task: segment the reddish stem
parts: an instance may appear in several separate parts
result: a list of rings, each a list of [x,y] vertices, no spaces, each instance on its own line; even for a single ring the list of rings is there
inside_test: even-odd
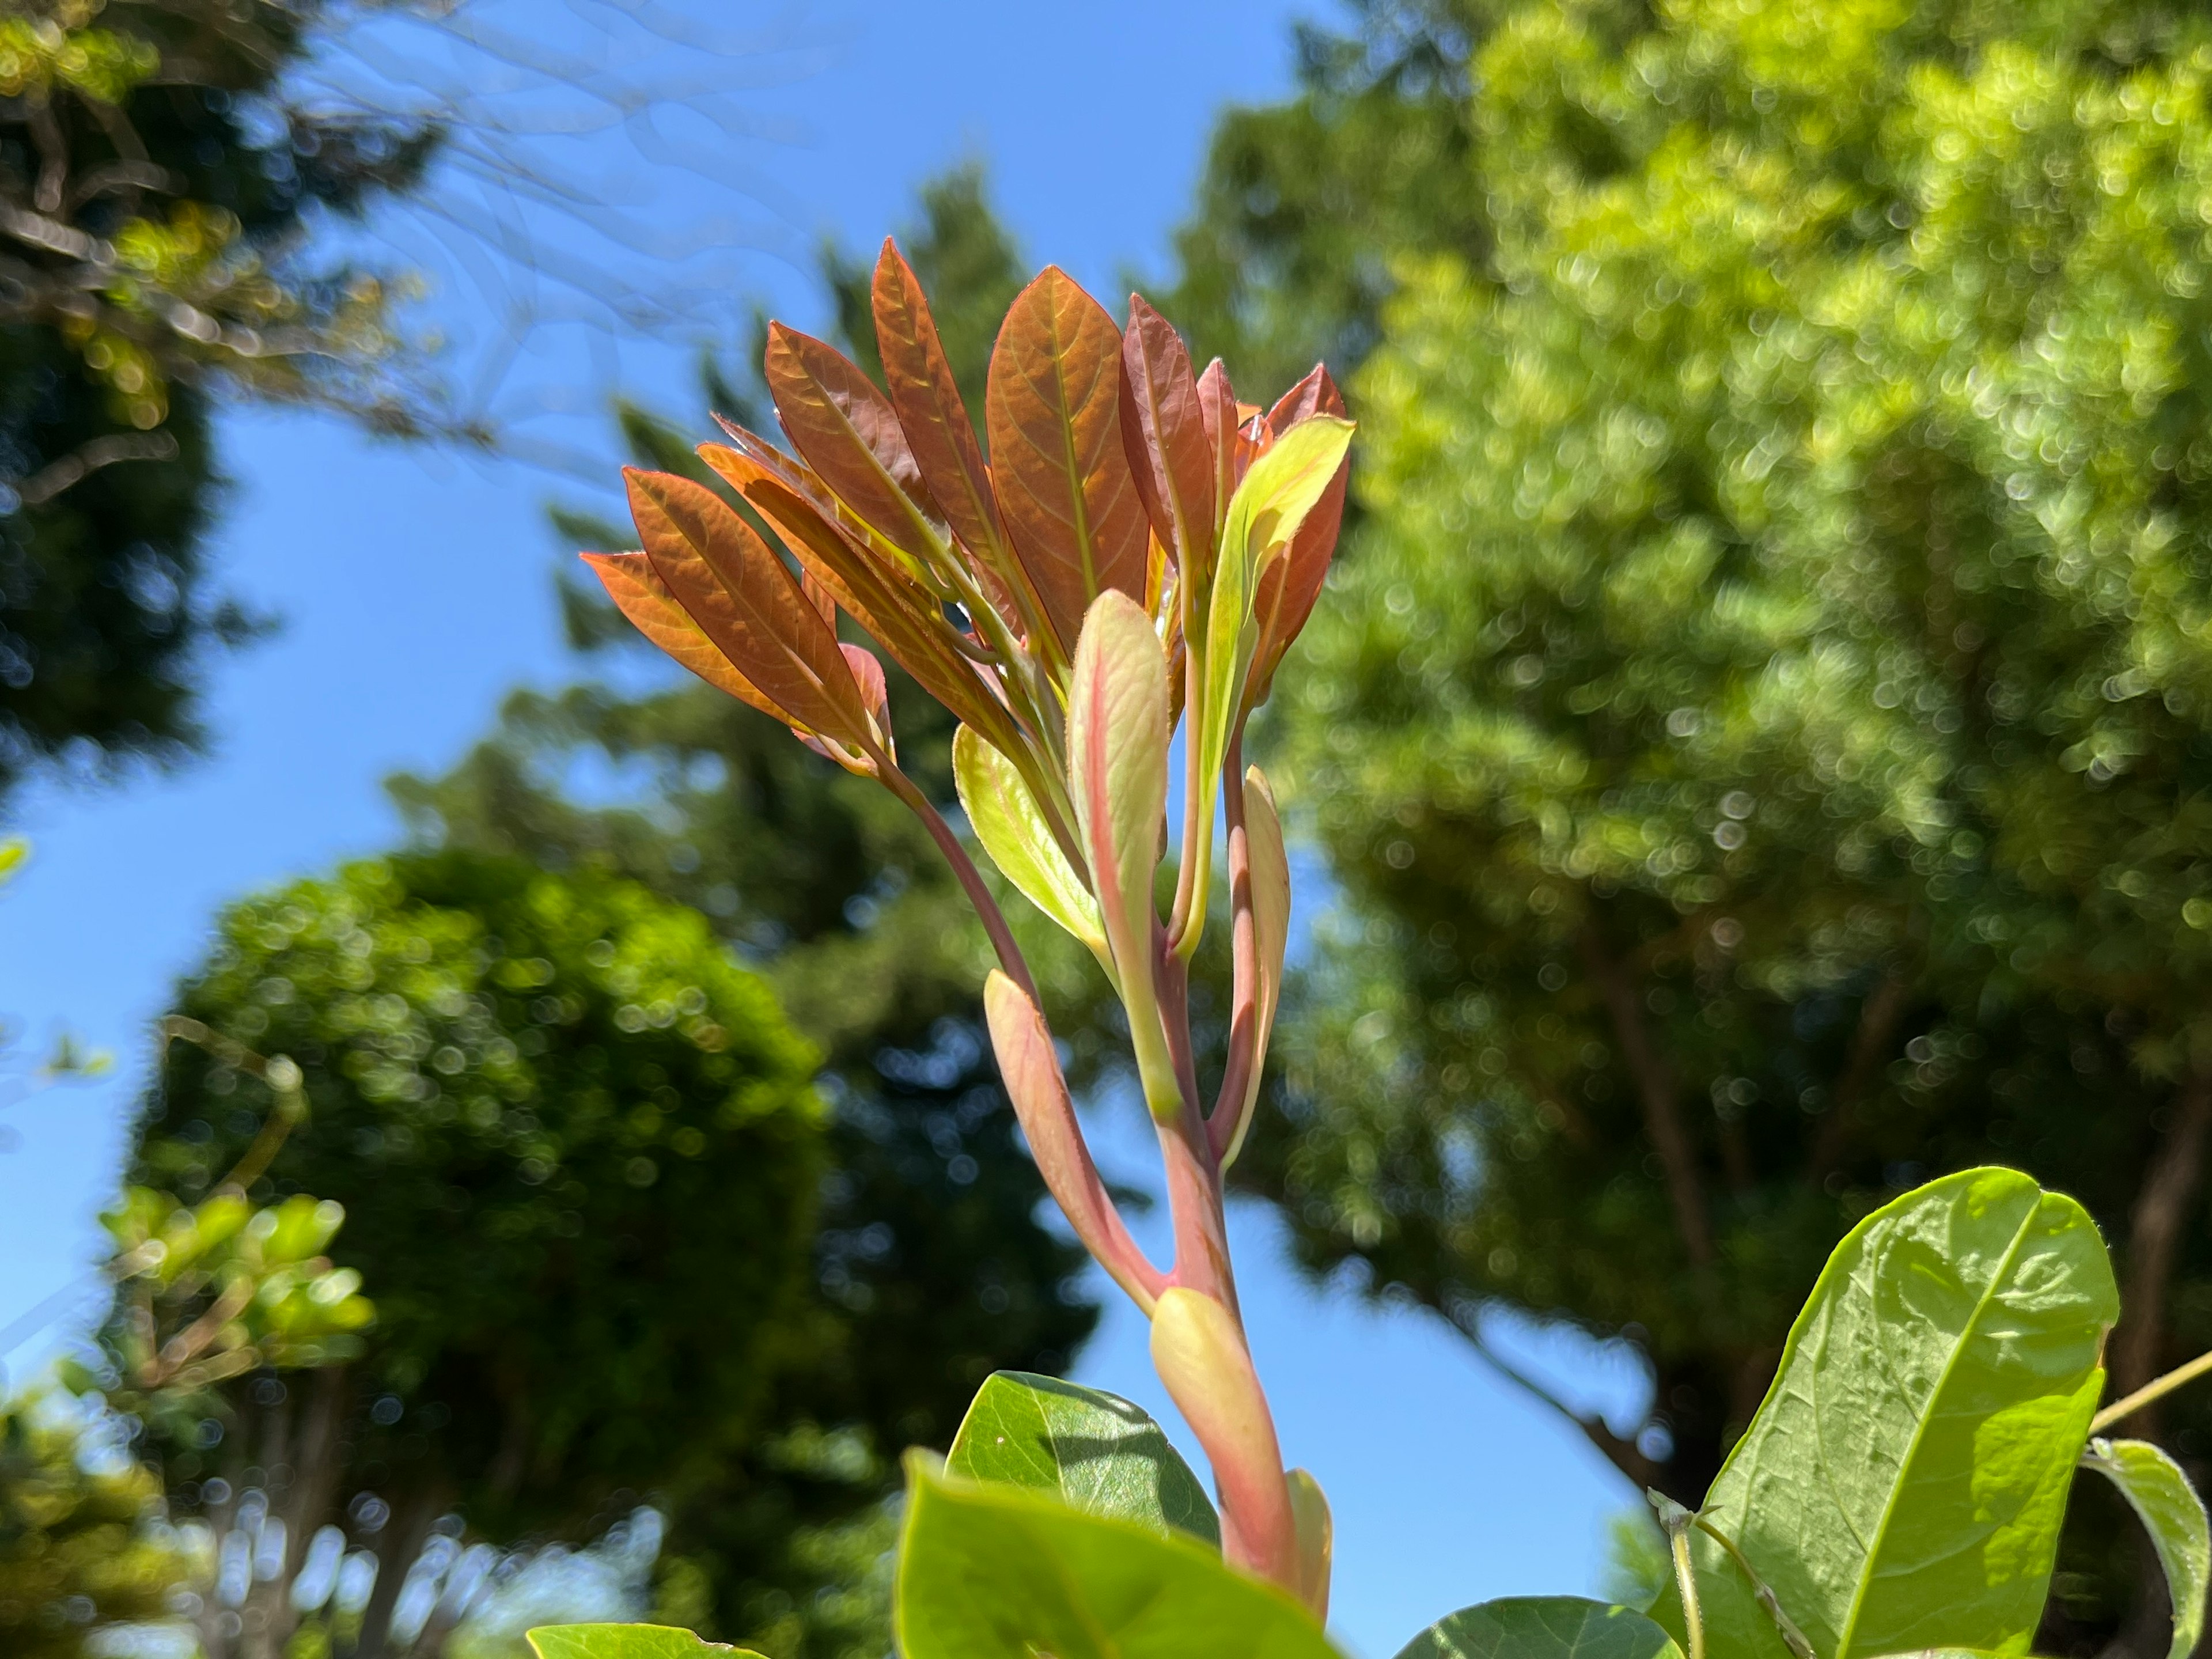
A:
[[[1003,969],[1034,1003],[1042,1006],[1027,964],[996,902],[961,842],[921,790],[884,756],[874,754],[879,775],[885,785],[915,813],[937,844],[984,926]]]

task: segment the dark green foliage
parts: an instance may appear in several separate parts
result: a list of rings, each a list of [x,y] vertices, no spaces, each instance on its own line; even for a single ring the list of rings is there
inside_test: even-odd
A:
[[[542,873],[511,860],[456,852],[365,863],[234,908],[207,967],[183,988],[179,1009],[236,1042],[292,1057],[303,1069],[311,1116],[287,1140],[266,1178],[276,1195],[301,1190],[344,1205],[349,1218],[332,1254],[376,1285],[379,1322],[354,1380],[359,1399],[397,1401],[357,1423],[341,1497],[362,1486],[454,1504],[495,1537],[578,1524],[619,1487],[684,1491],[757,1438],[803,1305],[822,1152],[822,1106],[809,1086],[815,1060],[757,978],[732,965],[698,917],[618,878]],[[198,1050],[178,1048],[141,1127],[132,1179],[193,1197],[235,1159],[258,1125],[244,1080]]]
[[[289,108],[283,88],[332,6],[111,0],[105,5],[15,7],[9,27],[54,25],[60,71],[13,34],[0,90],[0,193],[15,228],[0,238],[0,793],[45,762],[107,769],[137,757],[171,761],[196,744],[195,690],[210,650],[240,637],[243,618],[210,592],[203,543],[222,483],[208,431],[210,402],[223,392],[340,407],[384,429],[407,430],[415,418],[372,368],[390,349],[381,285],[360,269],[307,264],[311,209],[349,213],[417,180],[436,141],[433,127]],[[181,305],[200,320],[177,326]]]

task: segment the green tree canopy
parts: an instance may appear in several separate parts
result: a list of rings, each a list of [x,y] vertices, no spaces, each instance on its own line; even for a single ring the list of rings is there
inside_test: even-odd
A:
[[[292,1528],[301,1538],[368,1490],[382,1503],[390,1591],[437,1517],[455,1507],[494,1538],[576,1528],[625,1490],[663,1492],[675,1515],[780,1429],[778,1379],[816,1346],[808,1317],[824,1111],[810,1083],[817,1060],[757,977],[734,965],[699,917],[618,878],[547,875],[512,860],[460,852],[363,863],[235,906],[222,917],[214,954],[183,989],[179,1006],[218,1035],[296,1063],[308,1107],[254,1191],[305,1192],[343,1206],[349,1221],[331,1253],[376,1285],[379,1320],[360,1360],[319,1374],[311,1411],[264,1379],[237,1391],[231,1425],[169,1449],[172,1482],[221,1474],[234,1492],[294,1463]],[[197,1048],[174,1051],[140,1126],[132,1179],[192,1197],[227,1170],[258,1132],[262,1115],[239,1071]]]
[[[367,269],[316,258],[309,232],[318,209],[347,213],[417,181],[437,135],[420,122],[323,113],[294,103],[289,82],[335,5],[202,0],[33,0],[0,16],[0,791],[43,761],[172,757],[197,739],[193,686],[210,646],[240,636],[244,618],[209,592],[203,544],[218,483],[209,427],[213,405],[224,392],[342,408],[388,430],[411,429],[420,409],[388,371],[393,356],[385,284]]]
[[[2121,1389],[2212,1342],[2212,1243],[2195,1206],[2212,1112],[2212,853],[2200,800],[2212,778],[2212,451],[2206,409],[2212,33],[2160,7],[1555,4],[1498,8],[1468,70],[1468,186],[1490,228],[1480,258],[1401,240],[1381,344],[1356,385],[1367,522],[1312,630],[1276,730],[1346,898],[1289,1033],[1292,1134],[1254,1139],[1314,1267],[1358,1258],[1482,1337],[1489,1309],[1565,1317],[1639,1346],[1656,1374],[1651,1421],[1626,1433],[1584,1425],[1626,1473],[1694,1501],[1766,1387],[1790,1312],[1842,1231],[1924,1170],[2014,1162],[2087,1202],[2121,1248],[2127,1313],[2111,1358]],[[2129,1534],[2101,1508],[2078,1528],[2057,1643],[2090,1642],[2117,1617]],[[2212,1410],[2185,1401],[2168,1410],[2166,1437],[2187,1458],[2212,1450]]]

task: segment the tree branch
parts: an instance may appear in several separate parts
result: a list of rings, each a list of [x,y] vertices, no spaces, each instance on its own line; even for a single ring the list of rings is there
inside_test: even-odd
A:
[[[2112,1389],[2118,1395],[2130,1395],[2151,1381],[2160,1370],[2166,1334],[2166,1306],[2184,1229],[2203,1173],[2208,1137],[2212,1129],[2212,1075],[2198,1073],[2186,1078],[2173,1100],[2172,1121],[2154,1150],[2130,1218],[2122,1320],[2111,1346]]]
[[[1622,1054],[1636,1083],[1649,1137],[1662,1162],[1680,1234],[1691,1264],[1700,1268],[1712,1265],[1716,1255],[1702,1178],[1680,1111],[1675,1081],[1669,1067],[1650,1042],[1634,983],[1607,947],[1595,917],[1583,925],[1578,941],[1586,969],[1604,1001]]]
[[[1808,1177],[1813,1186],[1820,1187],[1842,1159],[1852,1112],[1867,1094],[1892,1054],[1896,1030],[1910,1000],[1910,985],[1893,966],[1887,970],[1863,1001],[1858,1024],[1844,1070],[1838,1078],[1830,1105],[1819,1127],[1809,1161]]]
[[[1645,1455],[1632,1440],[1614,1433],[1601,1416],[1585,1416],[1577,1413],[1537,1380],[1527,1374],[1490,1345],[1480,1329],[1480,1304],[1463,1304],[1468,1310],[1447,1313],[1445,1317],[1474,1349],[1479,1358],[1496,1373],[1574,1425],[1587,1439],[1638,1488],[1662,1486],[1667,1473],[1665,1465]]]
[[[179,449],[173,434],[159,430],[148,434],[117,434],[94,439],[14,485],[22,506],[41,506],[94,472],[110,465],[131,461],[166,461],[176,459]]]

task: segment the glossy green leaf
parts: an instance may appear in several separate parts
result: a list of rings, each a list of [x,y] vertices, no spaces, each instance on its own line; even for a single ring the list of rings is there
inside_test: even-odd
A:
[[[1158,860],[1166,793],[1170,726],[1167,662],[1152,622],[1137,601],[1111,588],[1097,597],[1085,617],[1071,674],[1067,728],[1069,782],[1101,917],[1132,1028],[1132,1043],[1148,1101],[1156,1113],[1176,1108],[1179,1094],[1153,991],[1152,937],[1157,925],[1152,874]]]
[[[1504,1598],[1465,1608],[1427,1628],[1400,1651],[1397,1659],[1681,1659],[1675,1641],[1651,1620],[1627,1608],[1569,1596]]]
[[[987,1380],[969,1407],[947,1457],[947,1473],[973,1480],[1005,1483],[1039,1492],[1084,1513],[1118,1517],[1162,1533],[1176,1528],[1219,1547],[1219,1522],[1201,1484],[1154,1420],[1139,1407],[1118,1396],[1042,1376],[1002,1370]]]
[[[964,723],[956,730],[952,749],[955,786],[969,823],[995,866],[1022,894],[1063,929],[1109,963],[1097,905],[1063,854],[1034,797],[1012,762]]]
[[[1188,1536],[1158,1534],[1131,1522],[1085,1514],[1015,1487],[947,1479],[924,1453],[908,1455],[908,1496],[897,1572],[896,1634],[903,1659],[1340,1659],[1316,1621],[1285,1591],[1227,1567],[1217,1552]]]
[[[639,1624],[580,1624],[538,1627],[526,1632],[526,1638],[539,1659],[695,1659],[707,1654],[747,1655],[749,1659],[759,1659],[745,1650],[706,1642],[688,1630]]]
[[[1837,1248],[1793,1328],[1767,1398],[1718,1476],[1700,1514],[1728,1534],[1823,1659],[1857,1659],[1942,1645],[2024,1653],[2041,1616],[2069,1484],[2104,1381],[2099,1353],[2118,1307],[2111,1270],[2097,1228],[2080,1206],[2014,1171],[1979,1168],[1936,1181],[1869,1214]],[[1692,1543],[1709,1650],[1718,1659],[1787,1659],[1787,1647],[1722,1545],[1698,1531]],[[1680,1603],[1670,1590],[1656,1615],[1680,1637]]]
[[[2106,1476],[2118,1487],[2149,1534],[2166,1577],[2172,1613],[2172,1636],[2167,1659],[2186,1659],[2197,1648],[2204,1627],[2208,1586],[2212,1586],[2212,1533],[2204,1504],[2178,1464],[2160,1448],[2147,1442],[2093,1440],[2081,1462]]]

